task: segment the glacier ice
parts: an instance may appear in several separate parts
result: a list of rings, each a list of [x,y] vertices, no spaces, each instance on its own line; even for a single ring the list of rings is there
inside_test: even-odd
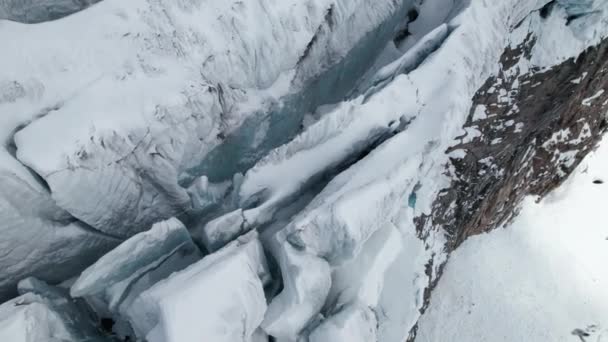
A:
[[[371,85],[363,85],[362,87],[372,93],[378,89],[376,88],[381,88],[392,80],[397,75],[402,74],[406,74],[413,70],[419,65],[433,52],[440,47],[440,46],[447,37],[450,31],[450,29],[447,24],[443,23],[421,38],[405,53],[395,61],[383,67],[376,73],[371,81]]]
[[[240,208],[211,221],[206,224],[202,233],[202,240],[209,251],[214,251],[222,247],[247,231],[246,223],[244,219],[243,212]]]
[[[4,341],[27,342],[50,341],[85,341],[98,342],[109,341],[107,336],[103,336],[93,323],[93,316],[82,303],[69,297],[67,290],[51,286],[35,278],[27,278],[20,282],[19,286],[20,296],[0,305],[0,340]]]
[[[20,260],[9,268],[4,288],[13,287],[19,279],[32,274],[51,281],[58,281],[76,274],[92,261],[124,239],[149,227],[155,222],[192,210],[196,216],[200,206],[213,205],[221,196],[221,190],[212,194],[192,183],[192,177],[227,173],[224,178],[233,177],[213,156],[215,150],[225,159],[231,154],[249,164],[288,137],[284,129],[298,130],[302,106],[314,107],[323,102],[339,101],[359,74],[365,71],[368,58],[358,58],[362,52],[372,57],[377,50],[369,47],[390,39],[391,31],[403,11],[394,1],[365,2],[319,0],[299,1],[271,1],[229,4],[218,0],[203,9],[198,1],[132,1],[108,0],[52,23],[29,25],[3,21],[0,36],[8,43],[0,60],[11,67],[0,70],[0,106],[3,138],[11,143],[3,153],[2,167],[37,187],[38,180],[29,180],[33,171],[41,176],[43,188],[35,190],[48,204],[31,207],[57,207],[58,220],[39,219],[38,215],[16,215],[2,231],[46,231],[45,239],[24,238],[32,242],[20,244],[13,233],[1,234],[6,245],[21,245],[6,257],[3,265]],[[276,106],[290,110],[277,112],[267,143],[259,148],[259,157],[241,158],[238,150],[230,150],[230,140],[248,148],[238,132],[255,129]],[[317,94],[319,84],[308,84],[317,77],[332,79],[332,92],[322,91]],[[289,106],[276,105],[278,99],[282,97],[299,99]],[[21,249],[41,251],[40,258],[34,253],[25,258]],[[313,39],[319,46],[312,45],[306,59],[300,59]],[[199,168],[206,160],[214,167],[208,171]],[[17,212],[10,205],[5,216],[12,218]],[[327,44],[333,45],[331,57],[325,54]],[[7,191],[8,201],[14,202],[13,193]],[[282,51],[280,58],[268,51]],[[297,81],[293,81],[293,69],[297,69]],[[49,265],[60,269],[49,273]],[[60,129],[63,134],[46,134]],[[223,38],[233,36],[244,38],[235,40]],[[217,145],[229,148],[225,154]],[[200,15],[206,20],[192,20]],[[31,41],[48,42],[30,45]]]
[[[0,281],[0,300],[16,295],[18,281],[29,276],[35,276],[50,282],[58,282],[76,275],[91,263],[120,242],[116,237],[102,233],[77,220],[66,211],[55,203],[46,186],[34,173],[15,159],[14,133],[41,113],[20,111],[19,102],[34,101],[42,91],[41,85],[32,79],[22,82],[0,81],[0,140],[4,142],[0,147],[0,218],[0,267],[3,271]]]
[[[380,298],[384,290],[384,283],[388,276],[387,272],[395,262],[402,252],[403,246],[402,237],[396,227],[389,225],[379,230],[371,236],[355,259],[333,269],[332,276],[331,289],[327,296],[324,309],[325,319],[317,326],[312,329],[309,337],[310,341],[386,341],[386,336],[378,335],[378,328],[385,321],[391,320],[384,315],[376,314],[384,311]]]
[[[55,107],[51,114],[37,119],[15,135],[18,158],[46,180],[57,203],[75,217],[100,231],[126,237],[145,229],[153,223],[189,210],[191,202],[186,190],[179,185],[206,174],[211,182],[219,181],[204,166],[210,163],[228,177],[240,170],[222,167],[218,155],[224,160],[235,158],[247,162],[247,139],[240,137],[249,129],[258,127],[266,112],[275,108],[278,99],[302,89],[293,82],[291,69],[298,69],[297,83],[307,84],[317,76],[335,65],[362,39],[397,11],[394,1],[384,0],[377,2],[333,0],[234,2],[215,1],[205,5],[193,0],[184,1],[128,2],[107,0],[61,20],[46,28],[4,23],[8,51],[15,51],[15,55],[2,56],[13,68],[0,72],[0,81],[34,80],[42,89],[36,101],[19,100],[11,105],[22,111],[35,111],[40,107]],[[276,116],[271,124],[269,136],[288,137],[285,131],[299,128],[298,111],[292,110]],[[321,43],[328,39],[341,42],[335,55],[327,56],[313,44],[308,58],[299,62],[311,40]],[[35,45],[26,42],[41,37],[52,37],[53,44]],[[62,127],[62,135],[47,135],[48,127]],[[331,31],[318,32],[329,18],[332,24]],[[301,103],[316,101],[314,96],[302,95]],[[263,145],[269,149],[281,143],[280,138]],[[40,56],[29,60],[19,60],[19,55]],[[43,140],[46,147],[43,155],[37,152]],[[71,26],[89,27],[89,30],[69,30]],[[355,75],[354,68],[343,67],[344,72]],[[277,57],[269,51],[280,51],[282,55]],[[22,39],[9,39],[18,34]],[[214,152],[218,146],[226,146]]]
[[[375,313],[370,309],[366,307],[360,307],[356,305],[346,305],[337,313],[324,321],[309,334],[309,342],[326,342],[343,341],[362,342],[377,341],[377,333],[376,335],[377,323]]]
[[[208,339],[214,341],[228,341],[248,340],[254,334],[262,320],[266,309],[266,301],[264,293],[264,283],[268,282],[270,276],[262,248],[256,233],[252,232],[239,238],[213,254],[207,256],[200,261],[158,283],[142,293],[138,297],[127,310],[132,324],[138,337],[153,342],[199,341]]]
[[[203,211],[208,210],[213,207],[219,205],[227,193],[228,190],[232,184],[229,182],[215,183],[217,184],[210,183],[206,176],[201,176],[193,182],[187,190],[191,200],[192,209],[195,211]]]
[[[133,335],[128,323],[129,317],[129,309],[133,302],[139,295],[157,282],[182,269],[198,261],[202,256],[198,248],[193,242],[187,230],[179,220],[174,218],[155,224],[150,230],[135,235],[105,255],[81,274],[70,287],[70,294],[75,298],[81,298],[86,299],[100,317],[111,317],[118,323],[115,330],[119,334],[123,336]]]
[[[289,341],[297,339],[299,333],[320,313],[331,287],[331,272],[329,264],[323,259],[297,250],[287,242],[283,242],[280,248],[275,252],[283,274],[283,290],[271,301],[261,327],[272,336]]]
[[[2,188],[0,195],[0,252],[0,268],[2,272],[0,279],[0,300],[16,295],[16,286],[19,280],[32,276],[51,282],[58,282],[76,275],[104,253],[117,245],[120,241],[110,236],[100,234],[84,224],[78,222],[54,203],[47,192],[35,182],[28,182],[26,171],[15,174],[5,168],[9,165],[0,155],[0,181]]]
[[[557,0],[558,4],[565,8],[568,15],[575,17],[591,13],[595,10],[597,6],[600,2],[596,0]]]
[[[6,41],[0,73],[0,179],[0,251],[0,298],[13,296],[18,289],[24,304],[0,306],[0,337],[73,340],[76,333],[100,337],[96,320],[113,321],[112,337],[158,341],[365,341],[398,342],[429,336],[429,317],[439,317],[432,296],[448,258],[454,254],[451,222],[440,220],[463,209],[457,204],[441,206],[456,177],[458,161],[468,156],[471,134],[483,135],[481,126],[465,127],[479,91],[497,92],[504,101],[513,100],[509,89],[485,89],[484,84],[497,75],[508,78],[548,70],[608,37],[605,1],[545,0],[468,1],[412,0],[227,0],[106,0],[58,20],[32,25],[0,20],[0,40]],[[83,273],[55,288],[31,277],[35,276],[54,284],[69,279],[89,266]],[[39,329],[23,332],[29,322],[41,322]],[[573,75],[580,83],[586,75]]]
[[[2,317],[0,319],[0,339],[7,341],[24,342],[62,340],[71,340],[73,338],[58,313],[42,303],[37,302],[35,298],[26,298],[19,298],[19,300],[24,300],[22,306],[16,306],[16,302],[11,301],[4,304],[0,308]],[[32,326],[36,327],[35,329],[27,328]]]
[[[84,9],[101,0],[12,0],[0,0],[0,19],[6,19],[19,22],[28,23],[38,23],[58,19],[79,11]]]
[[[156,267],[155,264],[163,261],[176,254],[181,254],[184,258],[184,262],[195,259],[200,253],[192,241],[188,232],[181,222],[173,218],[166,221],[157,223],[149,230],[133,236],[105,255],[81,274],[71,288],[71,294],[76,297],[98,293],[113,285],[129,278],[141,271]]]
[[[328,185],[282,232],[288,243],[281,246],[295,246],[301,251],[329,260],[332,265],[338,265],[358,254],[367,239],[375,233],[389,217],[396,217],[407,203],[407,195],[417,189],[417,205],[414,211],[419,213],[429,211],[430,201],[442,186],[443,174],[434,172],[446,157],[443,153],[459,133],[462,121],[468,111],[470,98],[492,70],[511,26],[510,21],[516,22],[524,17],[506,18],[500,14],[513,4],[506,3],[497,7],[476,3],[454,19],[455,31],[427,61],[407,75],[401,75],[362,105],[354,106],[352,115],[374,112],[376,117],[385,112],[390,115],[391,111],[399,113],[410,112],[417,115],[404,134],[400,134],[378,147],[369,155],[332,180]],[[444,259],[442,239],[438,238],[436,243],[427,242],[431,250],[435,249],[428,259],[418,261],[423,268],[425,264],[440,265]],[[494,29],[481,33],[467,18],[481,18],[487,23],[483,26]],[[302,296],[285,291],[273,300],[278,304],[288,296],[295,302]],[[288,267],[281,267],[283,279],[286,283],[291,277]],[[434,97],[447,92],[451,95],[444,101],[432,101]],[[310,322],[316,313],[314,311],[298,321]],[[438,137],[430,132],[436,131],[439,126],[445,135]],[[309,299],[317,301],[319,292],[310,292]],[[402,314],[404,318],[418,313],[418,309],[410,308],[412,314]],[[437,268],[429,269],[431,279],[438,273]],[[476,41],[476,48],[467,48],[469,41]],[[452,64],[454,60],[463,61],[457,68]],[[472,64],[466,62],[472,60],[487,62]],[[339,109],[325,117],[336,116]],[[416,230],[411,222],[407,230]],[[319,148],[318,153],[323,156],[324,150]],[[535,8],[529,4],[528,12]],[[461,71],[476,68],[466,73]],[[387,105],[393,101],[395,106]],[[287,321],[283,326],[289,326]]]

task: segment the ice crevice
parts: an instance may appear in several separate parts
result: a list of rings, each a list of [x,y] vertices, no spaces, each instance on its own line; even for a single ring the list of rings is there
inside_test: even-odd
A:
[[[4,218],[0,226],[1,235],[0,240],[0,262],[6,273],[0,278],[0,300],[17,295],[17,282],[30,276],[37,276],[53,283],[60,282],[77,274],[92,262],[124,240],[122,236],[105,233],[79,220],[58,205],[53,198],[47,182],[36,171],[17,159],[18,149],[15,136],[33,122],[61,108],[61,103],[56,103],[41,110],[32,110],[30,115],[21,113],[13,117],[11,112],[3,113],[1,135],[4,144],[0,150],[0,180],[3,190],[0,196],[0,215]],[[5,88],[0,87],[0,107],[6,103],[10,104],[20,96],[29,96],[28,89],[13,81],[8,87],[8,96]]]
[[[47,115],[52,111],[57,110],[61,108],[61,104],[56,104],[56,105],[45,108],[38,113],[34,115],[32,119],[20,123],[8,133],[6,139],[4,147],[5,149],[13,159],[18,161],[18,149],[15,137],[20,131],[24,129],[30,124],[34,121]],[[31,176],[39,183],[41,187],[45,189],[50,193],[50,188],[48,184],[42,176],[37,173],[31,168],[24,163],[20,163],[23,167],[27,169]]]
[[[75,104],[107,87],[112,77],[103,77],[69,101],[59,110],[20,131],[17,138],[19,160],[45,178],[57,203],[75,217],[96,229],[115,235],[129,236],[150,227],[154,222],[173,216],[187,217],[191,208],[191,199],[186,190],[202,176],[214,183],[223,182],[239,172],[243,173],[271,149],[288,141],[301,130],[304,115],[322,105],[341,101],[359,76],[368,69],[383,44],[392,38],[397,24],[410,7],[410,1],[383,1],[372,3],[360,2],[335,5],[333,11],[324,12],[319,24],[307,41],[306,58],[300,53],[292,66],[296,73],[276,74],[279,81],[288,85],[275,94],[265,95],[263,90],[233,85],[216,75],[209,74],[206,65],[225,57],[212,55],[203,65],[200,74],[204,82],[190,85],[187,91],[181,91],[165,104],[155,104],[153,118],[144,120],[144,125],[126,132],[96,131],[90,135],[74,132],[82,137],[65,146],[69,150],[78,147],[67,155],[58,148],[42,161],[27,147],[44,125],[55,123],[65,116],[76,115]],[[119,72],[120,85],[128,91],[140,81],[138,71],[127,61],[127,70]],[[89,17],[106,7],[117,5],[113,1],[101,3],[68,19],[74,21]],[[154,6],[164,7],[169,17],[180,15],[171,5],[160,2],[143,11],[144,16],[154,14]],[[151,61],[137,61],[145,77],[163,70],[149,65],[156,61],[151,57]],[[165,87],[172,83],[152,80],[150,87]],[[248,103],[257,93],[262,93],[263,103]],[[121,33],[120,40],[129,41],[142,38]],[[194,49],[185,42],[178,41],[183,53]],[[92,209],[86,199],[94,194],[97,202]],[[334,42],[346,36],[349,40],[333,48]],[[86,122],[90,130],[104,123]],[[178,26],[174,18],[168,18],[167,26]],[[116,26],[121,32],[124,22]],[[368,26],[357,25],[368,20]],[[325,47],[336,50],[330,53]],[[203,148],[194,148],[199,143]]]
[[[99,230],[78,219],[55,204],[56,210],[64,212],[54,214],[55,218],[48,217],[60,224],[73,224],[86,232],[119,242],[124,240],[125,236],[110,233]],[[35,121],[48,115],[52,112],[60,109],[62,105],[58,104],[54,106],[46,108],[27,122],[19,124],[18,126],[9,133],[4,147],[11,157],[18,161],[18,148],[14,138],[19,132]],[[31,176],[40,186],[47,195],[51,196],[51,189],[44,177],[39,174],[25,163],[20,163],[20,165],[26,169]]]
[[[231,134],[216,148],[209,153],[201,163],[185,171],[180,177],[179,183],[187,188],[198,176],[204,175],[212,182],[221,182],[231,178],[235,173],[244,173],[271,150],[288,142],[303,130],[302,122],[305,114],[312,113],[322,106],[341,102],[353,88],[360,77],[366,72],[377,57],[383,46],[391,40],[399,23],[403,18],[410,7],[411,0],[390,1],[391,12],[381,18],[365,18],[378,22],[377,26],[368,32],[357,32],[361,37],[346,51],[333,51],[334,47],[328,44],[348,33],[346,32],[356,20],[363,20],[366,14],[357,12],[348,17],[342,17],[345,11],[339,7],[331,7],[325,11],[324,21],[309,41],[303,54],[299,57],[291,83],[296,91],[285,96],[272,103],[267,110],[253,113],[236,131]],[[383,7],[387,4],[371,5],[371,7]],[[265,128],[260,138],[259,128]]]
[[[362,126],[352,125],[353,129],[367,135],[364,139],[355,134],[339,136],[338,128],[347,128],[337,121],[348,122],[348,106],[358,106],[360,99],[353,99],[353,103],[347,105],[338,103],[333,108],[339,115],[306,128],[298,135],[284,135],[286,130],[266,132],[267,138],[272,140],[273,144],[256,152],[257,157],[245,159],[247,163],[237,168],[235,164],[228,170],[220,166],[225,161],[225,157],[214,163],[202,163],[196,174],[204,172],[206,178],[205,182],[226,182],[226,175],[239,175],[242,171],[245,176],[238,176],[238,183],[233,182],[229,197],[239,202],[236,206],[232,205],[224,206],[217,212],[207,216],[215,219],[209,225],[206,233],[204,227],[208,219],[195,218],[198,234],[209,240],[208,234],[212,231],[222,230],[228,232],[227,224],[217,225],[224,220],[221,213],[228,213],[226,217],[241,217],[238,229],[232,233],[233,237],[244,231],[248,231],[259,225],[267,225],[268,216],[284,203],[288,203],[299,194],[297,189],[291,189],[324,188],[320,183],[326,184],[337,174],[354,164],[392,135],[403,132],[419,111],[383,119],[370,126]],[[450,33],[456,26],[441,25],[422,36],[395,61],[377,72],[371,82],[366,86],[365,97],[362,103],[399,75],[406,74],[415,69],[430,55],[441,46]],[[308,92],[313,91],[319,93],[333,83],[336,71],[341,69],[343,64],[348,65],[352,59],[370,60],[352,52],[338,66],[324,74],[302,93],[289,98],[277,106],[289,111],[289,114],[282,113],[280,117],[296,118],[309,111],[311,107],[299,105],[302,99],[307,100],[311,98]],[[281,167],[287,172],[296,171],[298,166],[306,165],[306,169],[297,171],[292,177],[293,184],[282,190],[283,194],[278,194],[271,189],[259,184],[253,185],[256,175],[271,170],[271,164],[276,163],[281,154],[295,154],[300,149],[300,155],[291,162],[279,167],[275,171],[277,176]],[[328,146],[331,151],[338,154],[319,164],[311,159],[312,150],[307,152],[313,142]],[[342,86],[331,90],[332,100],[316,101],[312,109],[322,107],[327,103],[349,97],[356,83],[346,83],[346,87]],[[219,146],[216,156],[236,155],[231,142]],[[355,50],[366,49],[373,50],[369,45],[360,44]],[[384,38],[383,45],[376,44],[376,49],[381,48],[393,39]],[[272,151],[268,148],[281,142],[286,144]],[[259,123],[250,125],[246,121],[244,127],[260,127]],[[393,22],[390,26],[394,36],[397,26]],[[382,56],[378,55],[371,58],[370,65]],[[193,183],[184,179],[180,182],[185,186]],[[399,15],[406,16],[407,11],[402,10]],[[222,177],[213,176],[220,170]],[[216,151],[211,151],[211,156],[216,155]],[[246,156],[251,155],[246,152],[241,152]],[[301,157],[308,153],[309,157]],[[335,140],[332,135],[338,136]]]
[[[286,211],[299,212],[293,206],[295,201],[301,210],[335,177],[364,158],[376,148],[395,135],[407,129],[413,119],[404,116],[384,123],[379,122],[374,125],[354,127],[363,135],[338,133],[340,129],[352,128],[343,125],[334,126],[337,118],[322,119],[289,143],[275,150],[268,156],[264,158],[244,175],[238,186],[232,190],[240,201],[236,203],[238,208],[207,223],[203,220],[193,231],[194,238],[199,238],[208,249],[215,250],[243,233],[256,229],[262,233],[276,225],[278,220],[289,221],[282,213]],[[327,152],[331,152],[331,158],[315,161],[315,150],[323,145],[327,145]],[[280,175],[287,172],[291,175],[281,183],[272,182]],[[349,121],[345,118],[337,119],[344,123]]]
[[[42,56],[36,64],[23,61],[23,73],[18,75],[7,69],[0,76],[3,109],[21,115],[41,107],[49,108],[48,115],[37,117],[10,134],[11,163],[19,162],[18,168],[26,168],[31,177],[41,177],[44,181],[34,187],[41,187],[27,196],[44,199],[44,205],[34,207],[51,212],[50,227],[64,226],[76,236],[92,236],[80,243],[92,252],[78,262],[86,264],[129,236],[148,229],[155,221],[175,215],[186,217],[194,199],[178,181],[207,177],[214,182],[214,201],[222,203],[224,189],[217,182],[240,171],[245,172],[274,147],[288,141],[300,131],[304,114],[324,104],[340,102],[376,57],[381,45],[392,39],[396,27],[410,7],[410,1],[341,2],[317,24],[305,54],[299,53],[293,65],[284,62],[278,69],[289,67],[297,70],[290,80],[290,94],[279,93],[283,100],[270,106],[281,111],[274,115],[265,113],[266,104],[254,104],[254,113],[240,125],[229,122],[236,113],[225,113],[236,107],[246,91],[256,93],[246,85],[233,85],[206,73],[200,72],[206,78],[203,86],[197,79],[193,90],[186,91],[186,105],[182,105],[183,98],[176,96],[154,107],[153,127],[136,127],[130,131],[104,130],[104,122],[86,121],[91,116],[83,115],[79,105],[86,104],[87,110],[98,110],[100,101],[117,106],[102,107],[104,114],[125,111],[119,98],[134,97],[141,93],[141,82],[149,77],[161,77],[146,83],[148,90],[162,84],[159,92],[152,91],[148,97],[171,97],[173,93],[182,93],[182,83],[173,88],[176,81],[163,76],[167,67],[181,77],[183,72],[162,64],[157,57],[178,46],[181,52],[192,53],[194,44],[181,35],[173,37],[174,30],[167,30],[172,38],[166,40],[165,28],[177,25],[175,17],[183,15],[172,2],[154,2],[140,8],[144,2],[126,6],[117,1],[106,1],[56,22],[47,33],[57,38],[56,44],[41,55],[34,46],[26,46],[9,37],[10,49],[29,56]],[[100,43],[90,50],[83,42],[79,55],[64,55],[63,49],[71,47],[71,43],[97,32],[70,30],[64,40],[56,31],[66,25],[88,22],[107,19],[113,32],[86,38]],[[63,132],[57,136],[45,136],[45,127],[57,125],[66,117],[72,124],[84,118],[86,122],[64,151],[49,149],[45,155],[35,154],[36,146],[62,147],[63,138],[75,132]],[[45,25],[21,25],[3,21],[3,35],[14,30],[28,37],[38,34]],[[177,141],[181,133],[191,139],[191,130],[206,138],[197,142],[205,147],[195,155],[184,141]],[[56,283],[73,275],[57,272],[55,276],[34,270],[34,275]],[[158,10],[164,10],[169,20],[151,28],[147,26]],[[82,269],[70,256],[55,246],[57,258],[66,258],[73,272]],[[244,157],[225,168],[213,155]],[[188,164],[205,153],[211,171]],[[271,117],[267,136],[249,135]],[[129,54],[137,48],[137,59],[125,58],[113,52],[117,45]],[[221,129],[216,129],[215,109],[222,113],[219,118]],[[83,57],[92,63],[83,69],[78,58]],[[58,93],[57,84],[68,84],[65,93]],[[47,106],[59,99],[66,99],[61,106]],[[96,56],[113,56],[112,60],[98,61]],[[199,10],[194,2],[184,2],[192,9]],[[157,45],[147,45],[150,41],[148,36],[155,37]],[[250,13],[241,11],[235,13],[239,19]],[[228,138],[214,139],[224,131]],[[193,166],[195,178],[187,174]],[[132,128],[132,121],[126,121],[125,127]],[[126,103],[127,110],[139,110]],[[68,246],[74,241],[63,238]],[[329,54],[327,47],[337,46]],[[37,221],[37,214],[27,218]],[[47,261],[52,264],[57,261],[50,257]],[[160,141],[154,139],[159,136],[166,136]],[[223,55],[214,58],[222,62]],[[254,149],[247,150],[251,141]],[[119,93],[114,99],[111,91]],[[178,160],[181,152],[185,160]],[[17,272],[16,279],[24,276]]]
[[[102,0],[12,0],[0,0],[0,20],[5,19],[23,23],[32,24],[55,20],[62,18],[85,9]]]

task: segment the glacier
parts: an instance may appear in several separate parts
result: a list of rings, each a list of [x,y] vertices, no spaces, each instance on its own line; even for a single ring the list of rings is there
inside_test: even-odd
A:
[[[336,34],[347,35],[339,55],[343,56],[368,33],[374,31],[368,39],[377,44],[389,29],[380,24],[398,8],[392,0],[375,3],[343,1],[338,4],[328,1],[252,3],[248,5],[219,1],[212,6],[213,11],[203,10],[200,1],[134,1],[126,4],[121,1],[104,1],[63,19],[39,25],[26,25],[2,20],[1,40],[8,44],[0,62],[11,67],[0,70],[2,135],[8,142],[2,158],[2,169],[16,179],[9,182],[26,182],[37,190],[31,197],[51,198],[49,206],[57,208],[59,223],[44,221],[40,229],[65,225],[64,220],[77,222],[74,234],[96,233],[77,254],[92,256],[76,262],[66,250],[61,260],[37,261],[16,266],[9,261],[23,258],[18,250],[2,259],[16,269],[5,286],[12,286],[22,277],[29,275],[43,276],[50,280],[59,280],[32,270],[39,265],[60,265],[69,261],[61,278],[73,275],[120,241],[149,228],[156,222],[178,215],[185,221],[197,221],[198,211],[193,209],[190,194],[181,184],[194,185],[199,175],[217,183],[212,171],[205,175],[207,160],[221,173],[237,172],[238,166],[222,166],[212,161],[226,149],[237,157],[250,142],[245,137],[282,98],[295,93],[318,74],[340,62],[338,56],[325,56],[311,47],[310,58],[300,61],[310,42],[331,39],[334,31],[321,30],[329,17],[332,23],[346,25]],[[278,120],[278,132],[299,127],[299,119]],[[337,66],[330,74],[339,86],[346,66]],[[28,229],[23,222],[30,215],[17,215],[13,230]],[[264,17],[267,26],[256,31],[246,30]],[[48,134],[47,124],[62,129],[62,135]],[[268,55],[271,50],[282,51],[286,56],[276,59]],[[294,68],[307,65],[309,76],[302,70],[295,79]],[[15,193],[6,190],[3,194],[16,203]],[[248,51],[250,57],[238,56],[230,51]],[[262,147],[268,149],[281,141],[275,139]],[[53,239],[45,239],[36,250],[46,247]],[[204,21],[194,20],[197,14],[208,16]],[[316,57],[332,59],[321,63],[314,62]],[[8,245],[13,235],[2,234]],[[30,44],[31,40],[49,42],[45,44]],[[304,101],[314,95],[295,96]],[[357,25],[363,18],[368,26]],[[91,30],[72,30],[81,26]],[[259,60],[254,66],[248,60]],[[37,223],[39,215],[31,215]],[[274,27],[290,28],[277,31]],[[233,73],[232,80],[224,77]],[[272,5],[275,11],[265,10]],[[44,153],[37,152],[44,145]]]
[[[595,171],[606,150],[601,140],[608,126],[608,2],[597,0],[228,0],[48,0],[0,0],[0,41],[4,42],[0,63],[0,183],[0,302],[0,341],[242,341],[261,342],[515,340],[571,340],[605,336],[607,299],[601,290],[605,278],[598,263],[603,254],[601,217],[588,211],[566,215],[578,202],[601,213],[603,170]],[[590,218],[584,224],[594,229],[576,235],[576,217]],[[568,297],[581,298],[582,304],[565,303]],[[525,322],[529,315],[537,318],[535,327]],[[594,194],[594,203],[584,201],[586,194]]]
[[[70,287],[70,295],[74,298],[82,298],[89,303],[100,318],[110,318],[114,321],[116,333],[122,336],[135,336],[128,322],[133,319],[130,315],[130,308],[141,293],[148,289],[158,282],[200,260],[202,255],[199,249],[192,240],[186,228],[179,220],[174,218],[154,224],[148,231],[134,235],[106,254],[95,263],[83,271]]]
[[[77,300],[70,298],[66,289],[51,286],[44,282],[34,278],[26,278],[19,283],[20,296],[0,305],[0,338],[5,341],[33,342],[38,341],[86,341],[99,342],[108,341],[99,335],[93,320],[93,316],[86,306]]]
[[[53,0],[49,1],[41,0],[2,0],[0,3],[0,19],[4,19],[24,23],[39,23],[59,19],[82,10],[100,1],[101,0]]]
[[[140,338],[151,342],[174,341],[197,341],[208,339],[215,341],[249,341],[264,317],[266,302],[263,284],[269,281],[268,268],[261,245],[254,232],[241,237],[214,254],[210,255],[182,271],[174,274],[145,291],[127,309],[136,332]]]

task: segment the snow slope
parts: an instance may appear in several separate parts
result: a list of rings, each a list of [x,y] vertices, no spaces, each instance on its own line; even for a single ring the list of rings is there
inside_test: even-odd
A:
[[[588,157],[566,184],[537,204],[532,197],[524,203],[519,217],[502,229],[470,239],[452,254],[439,285],[434,292],[429,309],[420,322],[417,341],[576,341],[581,330],[590,335],[581,340],[592,341],[608,341],[608,271],[605,266],[608,255],[608,228],[605,223],[605,204],[608,197],[608,185],[593,182],[608,179],[608,144],[605,140],[598,150]]]

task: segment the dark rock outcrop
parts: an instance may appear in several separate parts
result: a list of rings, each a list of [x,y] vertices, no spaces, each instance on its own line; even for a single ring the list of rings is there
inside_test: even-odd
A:
[[[519,207],[525,196],[534,195],[540,199],[562,184],[588,153],[596,147],[608,126],[608,39],[586,50],[576,58],[571,58],[556,66],[542,70],[535,68],[520,70],[519,63],[526,65],[536,41],[534,35],[529,35],[522,44],[514,48],[506,48],[500,59],[501,69],[497,76],[489,77],[473,98],[473,103],[464,128],[465,132],[447,152],[452,156],[445,172],[452,178],[451,186],[441,191],[435,200],[431,214],[418,217],[416,222],[419,235],[425,239],[431,230],[443,228],[448,234],[447,252],[449,253],[462,244],[468,237],[490,231],[501,226],[517,215]],[[439,271],[426,288],[421,312],[424,313],[430,302],[431,294],[439,279],[444,265],[439,265]],[[416,338],[417,326],[413,326],[408,341],[412,341]],[[428,272],[437,266],[428,264]]]
[[[606,116],[608,106],[608,40],[586,50],[577,58],[572,58],[547,70],[534,70],[522,75],[515,73],[511,77],[507,71],[517,67],[515,62],[526,57],[536,41],[530,35],[527,40],[515,49],[506,49],[501,59],[503,70],[495,77],[489,78],[473,98],[473,105],[465,127],[466,133],[447,153],[459,150],[465,151],[464,158],[451,158],[453,185],[441,193],[435,203],[431,218],[433,225],[442,225],[450,235],[450,249],[456,248],[469,236],[489,231],[502,225],[515,215],[519,204],[524,197],[530,195],[544,196],[559,186],[597,144],[607,127]]]

